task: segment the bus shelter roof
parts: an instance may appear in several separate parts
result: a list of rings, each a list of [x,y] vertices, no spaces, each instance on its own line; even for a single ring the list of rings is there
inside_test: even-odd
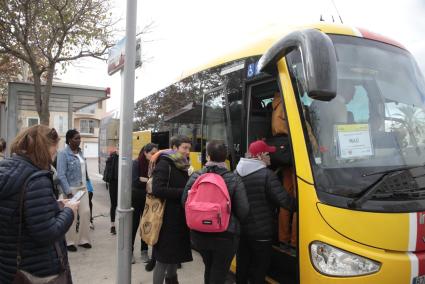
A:
[[[109,89],[105,88],[79,85],[60,83],[53,83],[49,101],[49,110],[53,112],[68,112],[70,111],[75,112],[87,106],[109,98]],[[9,98],[14,97],[16,98],[16,110],[36,111],[34,95],[34,87],[32,83],[20,82],[9,82]],[[45,87],[43,84],[42,88],[42,92],[44,91]]]
[[[59,83],[54,83],[50,92],[49,107],[49,112],[63,112],[68,114],[68,129],[72,128],[73,113],[87,106],[109,98],[110,88],[104,88],[88,86]],[[8,89],[7,104],[6,108],[0,103],[0,136],[5,137],[9,144],[11,143],[13,138],[18,134],[18,122],[21,111],[36,111],[34,95],[34,84],[25,82],[9,82]],[[42,92],[46,89],[42,84]]]

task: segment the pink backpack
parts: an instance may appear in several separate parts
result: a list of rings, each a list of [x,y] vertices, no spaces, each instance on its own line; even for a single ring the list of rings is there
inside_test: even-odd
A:
[[[227,230],[229,224],[231,213],[231,202],[228,190],[224,180],[221,175],[213,173],[204,173],[196,179],[188,194],[188,198],[185,204],[186,223],[190,229],[201,232],[223,232]]]

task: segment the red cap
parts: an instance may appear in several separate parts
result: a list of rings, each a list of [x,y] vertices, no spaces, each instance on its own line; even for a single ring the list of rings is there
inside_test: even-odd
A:
[[[267,145],[263,140],[257,140],[259,141],[252,142],[249,146],[249,153],[253,156],[257,156],[262,153],[272,153],[276,152],[276,147]]]

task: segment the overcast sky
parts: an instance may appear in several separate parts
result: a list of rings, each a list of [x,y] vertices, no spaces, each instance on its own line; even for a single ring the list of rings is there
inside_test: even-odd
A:
[[[337,12],[330,0],[302,0],[298,1],[276,0],[250,1],[232,0],[201,1],[197,0],[167,1],[142,1],[138,0],[138,28],[142,27],[153,21],[154,26],[150,34],[146,36],[142,48],[143,58],[150,58],[140,69],[136,70],[136,84],[135,97],[136,101],[166,86],[176,80],[184,70],[196,67],[231,49],[237,48],[252,37],[276,26],[301,24],[317,22],[322,14],[327,21],[338,20]],[[395,39],[407,47],[414,55],[425,75],[425,2],[421,0],[395,0],[391,1],[379,0],[333,0],[345,24],[368,29]],[[61,78],[65,82],[112,88],[112,96],[107,105],[109,110],[119,108],[120,94],[120,75],[107,76],[107,63],[86,59],[75,62]],[[115,18],[123,18],[121,25],[125,26],[125,0],[112,0],[115,6],[114,13]]]

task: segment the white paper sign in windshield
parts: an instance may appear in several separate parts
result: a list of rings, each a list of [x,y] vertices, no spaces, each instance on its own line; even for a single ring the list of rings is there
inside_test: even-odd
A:
[[[336,125],[336,134],[339,151],[339,158],[344,159],[361,158],[365,158],[373,155],[373,150],[370,132],[368,124],[347,124],[343,125]]]

